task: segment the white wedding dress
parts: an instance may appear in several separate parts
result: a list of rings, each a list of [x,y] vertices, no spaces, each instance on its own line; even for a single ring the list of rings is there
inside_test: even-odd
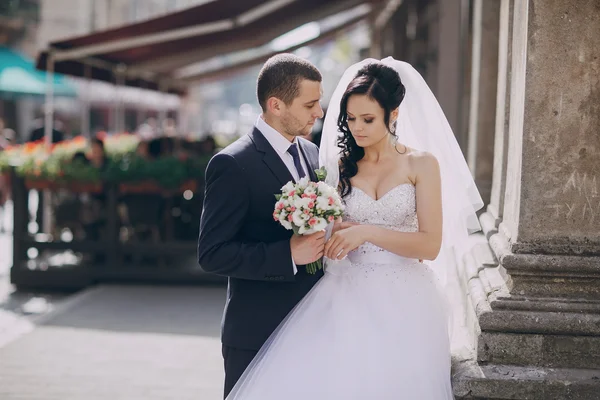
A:
[[[442,400],[453,399],[450,376],[450,356],[447,317],[435,276],[426,263],[396,255],[367,243],[350,253],[345,260],[329,262],[324,276],[304,299],[294,309],[270,337],[230,394],[228,400],[428,400]],[[418,230],[416,210],[415,187],[408,183],[396,187],[376,201],[356,187],[346,198],[345,220],[366,224],[377,225],[398,231],[413,232]]]

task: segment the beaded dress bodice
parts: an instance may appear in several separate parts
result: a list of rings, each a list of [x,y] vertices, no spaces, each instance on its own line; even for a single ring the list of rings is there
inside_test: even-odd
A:
[[[376,201],[360,189],[353,187],[351,193],[344,198],[345,205],[344,220],[361,224],[376,225],[401,232],[418,232],[418,223],[416,209],[415,185],[407,183],[396,186]],[[367,242],[348,254],[348,258],[352,261],[359,262],[359,258],[363,260],[367,257],[371,260],[375,261],[386,255],[380,253],[390,253],[372,244]]]

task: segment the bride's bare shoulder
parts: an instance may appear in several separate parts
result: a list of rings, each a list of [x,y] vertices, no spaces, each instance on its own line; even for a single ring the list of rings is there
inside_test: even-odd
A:
[[[439,164],[437,159],[432,153],[412,148],[407,148],[407,154],[408,160],[413,170],[416,174],[425,173],[439,173]]]

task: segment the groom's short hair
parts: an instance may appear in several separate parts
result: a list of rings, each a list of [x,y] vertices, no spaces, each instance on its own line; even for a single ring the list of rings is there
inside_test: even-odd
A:
[[[307,60],[289,53],[283,53],[274,56],[267,60],[263,66],[258,76],[257,85],[257,95],[259,103],[264,112],[266,109],[266,102],[271,97],[275,97],[280,99],[287,105],[291,104],[294,99],[299,95],[299,83],[304,79],[317,82],[321,82],[322,78],[321,74],[317,68]]]

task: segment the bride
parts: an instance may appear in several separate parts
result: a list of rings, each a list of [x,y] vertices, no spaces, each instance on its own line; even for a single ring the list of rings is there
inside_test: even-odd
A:
[[[346,207],[343,222],[337,223],[325,248],[326,268],[324,276],[273,333],[228,396],[228,400],[373,399],[440,400],[453,399],[450,376],[450,353],[447,311],[443,297],[444,271],[463,250],[468,233],[478,228],[475,211],[483,206],[461,152],[437,101],[420,75],[408,64],[388,58],[381,61],[369,59],[350,67],[345,73],[332,97],[323,130],[320,160],[327,170],[327,182],[339,188]]]

